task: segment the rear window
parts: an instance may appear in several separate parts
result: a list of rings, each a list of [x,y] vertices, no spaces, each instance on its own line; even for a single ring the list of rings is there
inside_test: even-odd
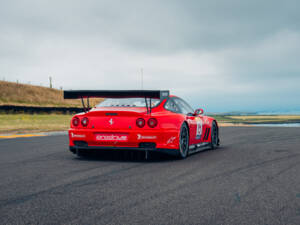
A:
[[[146,103],[144,98],[106,98],[106,99],[97,105],[96,107],[146,107]],[[151,99],[151,106],[152,108],[158,106],[161,101],[159,100],[161,99]],[[150,99],[147,99],[148,105],[149,107],[150,105]]]

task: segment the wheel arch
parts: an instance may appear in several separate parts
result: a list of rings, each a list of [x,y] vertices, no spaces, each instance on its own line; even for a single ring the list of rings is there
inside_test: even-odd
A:
[[[190,127],[187,121],[185,120],[182,122],[185,123],[187,125],[189,134],[190,134]]]

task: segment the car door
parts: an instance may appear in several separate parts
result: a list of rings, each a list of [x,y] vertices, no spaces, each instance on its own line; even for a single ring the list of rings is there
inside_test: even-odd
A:
[[[178,107],[180,109],[181,113],[186,115],[187,121],[189,125],[190,133],[190,142],[189,144],[191,145],[200,143],[202,135],[203,127],[203,117],[200,115],[195,116],[193,115],[194,111],[192,107],[182,99],[177,97],[174,97],[174,101]]]

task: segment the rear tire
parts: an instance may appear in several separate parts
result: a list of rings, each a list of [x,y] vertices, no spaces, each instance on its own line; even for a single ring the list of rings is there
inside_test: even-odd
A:
[[[188,127],[186,123],[183,123],[180,130],[179,148],[179,157],[182,159],[186,158],[188,156],[189,150],[189,131]]]
[[[217,148],[219,144],[219,134],[218,130],[219,130],[217,125],[215,121],[213,121],[211,131],[211,141],[210,146],[211,144],[211,149],[213,150]]]

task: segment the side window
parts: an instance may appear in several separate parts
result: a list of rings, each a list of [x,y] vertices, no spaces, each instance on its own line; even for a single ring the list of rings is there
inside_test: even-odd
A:
[[[174,101],[178,106],[183,114],[193,113],[194,111],[191,106],[189,106],[186,102],[179,98],[174,98]]]
[[[164,109],[166,109],[173,112],[179,113],[180,111],[178,107],[174,102],[172,99],[168,99],[168,100],[164,107],[166,108]]]

